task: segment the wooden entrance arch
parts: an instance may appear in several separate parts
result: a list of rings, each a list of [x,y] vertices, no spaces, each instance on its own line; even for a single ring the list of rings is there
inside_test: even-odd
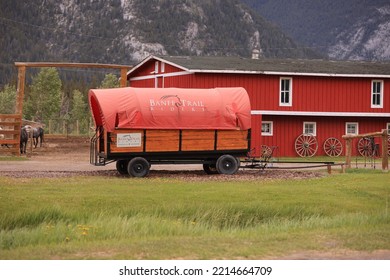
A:
[[[123,87],[127,86],[127,72],[133,67],[126,65],[109,64],[87,63],[77,63],[55,62],[15,62],[15,65],[18,69],[18,75],[17,94],[16,103],[15,114],[9,115],[1,115],[0,122],[4,119],[7,125],[10,125],[9,120],[11,118],[14,129],[13,131],[2,132],[13,136],[9,143],[7,143],[7,140],[1,140],[1,144],[9,144],[13,146],[12,153],[15,154],[20,155],[20,149],[19,151],[20,141],[20,129],[22,122],[23,108],[23,104],[25,88],[26,68],[42,68],[46,67],[65,68],[91,68],[112,69],[116,69],[120,70],[121,77],[120,80],[120,86]]]

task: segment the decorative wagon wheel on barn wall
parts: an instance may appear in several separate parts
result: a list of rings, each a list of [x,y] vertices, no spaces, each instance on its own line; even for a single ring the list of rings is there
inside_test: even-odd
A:
[[[337,157],[341,155],[343,148],[342,144],[337,138],[331,137],[327,139],[326,139],[324,143],[323,148],[326,154],[331,157]]]
[[[301,134],[296,138],[295,143],[295,150],[298,155],[302,157],[311,157],[315,155],[318,149],[318,143],[316,137],[311,134]]]

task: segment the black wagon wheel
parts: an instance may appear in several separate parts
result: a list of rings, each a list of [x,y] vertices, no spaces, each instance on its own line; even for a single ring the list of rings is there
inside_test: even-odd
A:
[[[298,155],[302,157],[311,157],[315,155],[318,149],[318,143],[316,137],[311,134],[301,134],[296,138],[295,143],[295,150]]]
[[[373,155],[372,142],[372,141],[370,138],[366,137],[359,139],[357,147],[358,151],[361,156],[368,157]]]
[[[148,161],[145,158],[141,157],[135,157],[129,161],[127,168],[128,174],[134,177],[143,177],[147,175],[148,175],[150,169],[150,165]]]
[[[238,171],[239,167],[239,162],[234,156],[230,155],[223,155],[219,157],[216,163],[216,168],[219,174],[223,174],[230,175],[234,174]]]
[[[129,161],[130,160],[118,160],[116,163],[116,168],[118,172],[122,175],[127,175],[129,174],[127,169]]]
[[[210,175],[214,174],[218,174],[217,167],[216,169],[216,165],[215,163],[213,164],[204,163],[203,165],[203,169],[205,172],[205,173]]]
[[[324,143],[323,148],[326,154],[331,157],[336,157],[340,156],[343,150],[343,148],[342,144],[337,138],[331,137],[327,139],[326,139]]]

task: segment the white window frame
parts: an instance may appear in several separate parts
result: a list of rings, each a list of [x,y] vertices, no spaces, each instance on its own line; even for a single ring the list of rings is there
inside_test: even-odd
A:
[[[293,86],[293,81],[291,77],[280,77],[279,86],[279,106],[292,106],[292,102],[293,92],[292,90]],[[288,80],[289,82],[289,90],[286,90],[282,88],[282,81],[285,81],[283,80]],[[288,102],[282,102],[282,96],[284,96],[287,92],[289,96],[289,98]]]
[[[262,121],[261,134],[263,136],[273,136],[273,121]],[[269,126],[269,131],[263,131],[263,124],[268,124]]]
[[[316,123],[317,122],[303,122],[303,134],[309,134],[315,136],[317,136],[316,133],[317,128]],[[310,133],[306,131],[306,125],[312,125],[313,127],[313,132],[310,132]]]
[[[159,72],[159,62],[157,61],[155,61],[155,65],[154,74],[158,74]]]
[[[346,122],[345,125],[345,134],[348,135],[355,135],[359,134],[359,123],[357,122]],[[355,133],[349,133],[348,131],[348,127],[349,125],[353,125],[357,128],[356,129]]]
[[[371,108],[383,108],[383,100],[384,94],[383,96],[384,88],[383,90],[384,84],[383,80],[372,80],[371,83]],[[380,100],[379,104],[374,104],[374,96],[377,96],[375,95],[379,95]],[[377,83],[381,84],[380,85],[380,91],[378,92],[376,92],[376,90],[374,86]]]
[[[165,71],[165,63],[163,62],[161,62],[161,73],[164,73]]]

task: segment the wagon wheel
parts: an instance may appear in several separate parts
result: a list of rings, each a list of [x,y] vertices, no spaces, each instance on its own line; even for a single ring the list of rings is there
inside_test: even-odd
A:
[[[122,175],[129,175],[128,170],[127,172],[127,168],[129,161],[130,160],[118,160],[116,163],[116,168],[118,172]]]
[[[387,141],[388,145],[388,149],[387,153],[390,157],[390,136],[389,136]]]
[[[326,139],[324,143],[323,148],[326,154],[331,157],[337,157],[342,153],[343,147],[341,142],[336,138],[331,137],[327,139]]]
[[[147,175],[148,175],[150,169],[150,165],[148,161],[144,158],[140,157],[135,157],[129,161],[127,168],[128,174],[134,177],[143,177]]]
[[[358,151],[361,156],[367,157],[372,156],[372,144],[370,140],[371,139],[365,138],[361,138],[358,142]]]
[[[217,167],[216,169],[216,165],[215,163],[211,164],[205,164],[207,163],[203,164],[203,170],[204,170],[206,174],[212,175],[213,174],[218,174]]]
[[[318,143],[315,136],[314,136],[310,134],[302,134],[296,138],[295,143],[295,150],[298,155],[302,157],[311,157],[315,155],[318,149]]]
[[[273,152],[271,148],[269,146],[265,145],[261,145],[261,158],[262,158],[266,159],[271,157]]]
[[[227,155],[223,155],[218,158],[216,164],[216,168],[219,174],[231,175],[236,173],[238,171],[239,167],[239,161],[234,156],[226,154]]]

